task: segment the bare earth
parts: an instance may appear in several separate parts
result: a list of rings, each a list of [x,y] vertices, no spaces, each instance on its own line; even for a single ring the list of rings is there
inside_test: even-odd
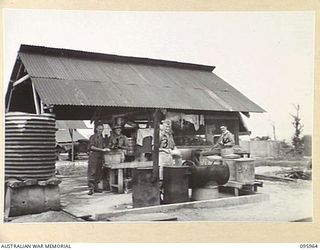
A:
[[[278,182],[264,181],[264,187],[259,189],[259,193],[268,193],[270,196],[270,200],[263,202],[238,206],[210,209],[180,209],[177,211],[169,212],[170,215],[177,216],[179,221],[258,221],[260,222],[265,221],[284,222],[298,220],[312,217],[313,210],[312,209],[312,181],[307,181],[299,180],[295,182],[286,183],[282,182]]]
[[[225,207],[221,208],[198,208],[194,209],[182,208],[167,212],[166,215],[176,217],[178,221],[253,221],[284,222],[300,220],[313,218],[312,181],[302,180],[298,180],[291,182],[263,181],[263,187],[258,189],[258,193],[264,193],[269,194],[270,200],[258,203]],[[61,201],[62,209],[73,215],[80,217],[113,211],[128,209],[132,208],[132,194],[115,194],[107,192],[91,196],[87,195],[87,187],[86,176],[61,176],[62,182],[60,185]],[[45,214],[23,216],[11,222],[47,222],[68,221],[65,216],[58,212],[51,211],[51,216],[45,216]],[[262,173],[268,172],[270,167],[260,167],[257,172]],[[57,213],[58,217],[53,215],[52,213]]]
[[[257,190],[260,193],[264,193],[269,194],[271,200],[258,203],[245,205],[210,209],[201,208],[197,209],[181,209],[169,212],[167,214],[178,218],[178,221],[290,221],[299,220],[312,217],[313,213],[312,204],[312,181],[301,180],[297,180],[292,182],[263,181],[265,185]],[[74,214],[93,214],[130,208],[131,204],[131,194],[114,194],[110,193],[94,194],[93,198],[87,195],[86,182],[84,177],[66,178],[61,185],[61,197],[62,203],[67,211]],[[264,169],[260,167],[260,172]]]

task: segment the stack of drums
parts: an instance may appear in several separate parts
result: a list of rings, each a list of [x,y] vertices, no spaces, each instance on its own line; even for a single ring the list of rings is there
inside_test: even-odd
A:
[[[43,180],[47,180],[55,176],[55,159],[56,155],[55,144],[56,146],[55,135],[56,130],[55,125],[55,116],[51,114],[41,114],[41,115],[17,112],[10,112],[5,115],[5,179],[13,178],[21,180],[30,179]]]
[[[135,154],[135,139],[130,137],[129,139],[128,137],[128,142],[127,151],[126,155],[130,156],[134,156]]]

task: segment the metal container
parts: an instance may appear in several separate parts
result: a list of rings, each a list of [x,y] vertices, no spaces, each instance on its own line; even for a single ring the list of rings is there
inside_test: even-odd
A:
[[[191,188],[195,188],[204,187],[212,184],[213,183],[217,183],[221,185],[225,184],[228,180],[230,175],[229,169],[227,165],[206,165],[204,166],[190,166],[189,169],[191,173],[189,180],[190,182],[190,186]]]
[[[160,195],[159,182],[154,179],[153,176],[153,170],[152,166],[147,168],[137,168],[133,169],[132,190],[132,194],[133,206],[134,208],[151,206],[160,205]]]
[[[237,181],[242,183],[251,184],[255,181],[255,175],[254,160],[250,158],[241,158],[239,159],[235,159],[236,178],[236,182]]]
[[[105,164],[108,165],[116,164],[124,162],[124,152],[121,150],[117,150],[113,151],[104,153],[104,156]]]
[[[55,134],[56,130],[55,125],[55,116],[51,114],[41,114],[41,115],[18,112],[10,112],[5,115],[5,178],[29,179],[47,180],[55,175],[55,167],[56,147]]]
[[[168,204],[175,203],[185,202],[189,201],[189,196],[188,192],[189,184],[189,167],[185,166],[165,166],[164,169],[163,187],[164,191],[164,203]]]
[[[217,185],[212,185],[204,187],[198,188],[194,188],[192,191],[192,200],[195,201],[207,200],[219,198],[219,191],[217,183],[215,184]]]
[[[239,159],[240,157],[239,155],[235,154],[231,154],[223,156],[223,160],[229,168],[230,175],[229,180],[230,181],[235,181],[236,179],[236,172],[235,163],[235,159]]]

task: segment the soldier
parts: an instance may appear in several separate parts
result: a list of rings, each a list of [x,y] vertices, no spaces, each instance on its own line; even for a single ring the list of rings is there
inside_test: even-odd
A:
[[[101,179],[101,174],[104,160],[104,156],[103,153],[111,150],[107,148],[104,148],[104,139],[102,135],[102,132],[104,128],[102,124],[98,124],[95,130],[95,134],[90,137],[89,142],[88,148],[89,152],[88,168],[87,175],[88,181],[89,191],[88,195],[92,195],[94,192],[99,193],[103,192],[102,191],[101,189],[98,189],[98,183],[99,183]]]
[[[114,127],[113,125],[113,130],[109,139],[109,143],[108,146],[113,152],[117,151],[115,152],[121,153],[121,162],[124,162],[128,144],[128,140],[126,136],[122,134],[122,129],[120,125],[115,125]]]
[[[110,149],[115,150],[119,149],[124,150],[126,150],[128,145],[128,140],[126,136],[122,134],[122,130],[120,125],[117,125],[113,127],[113,132],[110,137],[109,146]]]
[[[223,125],[220,128],[222,133],[217,142],[213,147],[214,148],[220,148],[233,147],[235,144],[234,136],[231,132],[227,130],[227,126]]]
[[[159,159],[159,179],[162,180],[163,178],[163,167],[166,166],[172,166],[176,164],[176,165],[181,166],[182,164],[182,159],[180,151],[176,148],[172,133],[171,122],[170,120],[164,120],[162,123],[160,130],[160,134]]]
[[[203,151],[202,156],[219,155],[221,154],[221,149],[228,148],[232,149],[231,148],[235,145],[234,135],[231,132],[227,130],[227,126],[223,125],[220,127],[222,133],[217,142],[210,150],[211,151],[204,152]],[[200,157],[201,153],[198,151],[196,151],[192,153],[192,158],[196,165],[200,165]]]

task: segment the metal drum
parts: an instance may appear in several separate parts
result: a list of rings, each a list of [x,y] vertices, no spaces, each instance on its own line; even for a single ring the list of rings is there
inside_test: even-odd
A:
[[[153,168],[151,167],[145,168],[147,167],[143,168],[137,168],[133,169],[132,192],[133,207],[135,208],[151,206],[160,205],[160,199],[159,182],[154,180],[153,175]]]
[[[56,147],[55,134],[56,130],[55,125],[55,116],[51,114],[43,114],[39,115],[19,112],[10,112],[5,114],[5,178],[28,179],[47,180],[55,175],[55,167]]]
[[[187,166],[165,166],[164,169],[163,187],[164,191],[164,203],[167,204],[185,202],[189,201],[189,196],[188,191],[189,183],[188,178],[189,180],[189,167]]]

